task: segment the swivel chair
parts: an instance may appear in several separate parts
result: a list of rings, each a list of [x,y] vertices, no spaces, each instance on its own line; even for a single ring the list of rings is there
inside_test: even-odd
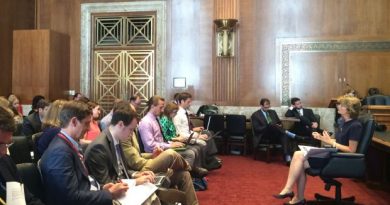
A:
[[[327,164],[322,168],[316,169],[310,168],[305,172],[312,176],[318,176],[324,181],[326,190],[329,191],[331,186],[335,186],[335,198],[331,198],[323,196],[317,193],[315,195],[316,200],[314,204],[353,204],[355,200],[355,196],[344,198],[342,198],[341,189],[342,183],[336,180],[335,178],[363,178],[365,174],[366,163],[365,162],[366,154],[370,144],[375,128],[373,119],[366,119],[362,118],[358,120],[360,120],[363,126],[362,135],[356,151],[356,153],[331,153],[330,158]],[[313,202],[309,202],[306,204],[313,204]]]

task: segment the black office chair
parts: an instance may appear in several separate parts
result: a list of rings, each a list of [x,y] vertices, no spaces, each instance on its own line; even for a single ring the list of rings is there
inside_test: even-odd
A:
[[[23,182],[28,189],[34,196],[39,198],[40,200],[44,202],[45,201],[44,188],[41,176],[36,164],[34,163],[22,163],[16,165],[21,178]]]
[[[243,148],[242,154],[246,155],[247,150],[247,146],[246,125],[246,116],[244,115],[226,115],[226,122],[227,142],[227,152],[229,153],[231,149],[232,146],[238,146]]]
[[[261,135],[257,135],[255,132],[255,130],[252,122],[251,126],[252,134],[253,138],[259,138],[258,143],[257,145],[254,145],[253,150],[253,159],[256,160],[260,152],[265,152],[265,159],[268,164],[271,160],[271,153],[272,151],[281,150],[282,146],[280,143],[276,143],[271,140],[270,137],[270,136]]]
[[[144,145],[139,131],[137,127],[135,131],[135,132],[137,140],[139,145],[140,151],[140,153],[145,153]]]
[[[205,115],[204,118],[204,125],[203,123],[204,128],[210,130],[211,134],[215,135],[214,138],[216,144],[219,152],[224,155],[227,141],[225,135],[225,116],[223,115],[216,114],[214,115]]]
[[[341,188],[342,184],[334,178],[360,178],[364,177],[366,165],[365,160],[365,156],[369,147],[374,131],[374,120],[372,119],[363,118],[358,120],[362,121],[363,129],[362,136],[358,145],[356,153],[331,153],[329,161],[324,167],[319,169],[315,169],[311,168],[306,171],[308,175],[315,176],[319,176],[325,183],[325,188],[328,192],[330,190],[331,186],[335,186],[335,198],[331,198],[323,196],[317,193],[314,195],[317,201],[313,202],[308,202],[308,204],[316,204],[320,203],[329,204],[352,204],[355,200],[355,196],[344,198],[342,198],[341,192]]]
[[[390,105],[390,96],[382,95],[377,94],[379,95],[374,95],[366,97],[365,102],[368,105]]]
[[[12,137],[13,141],[13,145],[9,147],[10,156],[16,164],[23,163],[28,163],[33,162],[33,157],[32,155],[33,151],[33,147],[31,137],[25,136],[14,136]]]
[[[37,147],[37,143],[41,136],[43,132],[38,132],[40,133],[36,133],[32,135],[32,141],[33,145],[34,157],[33,161],[36,162],[41,158],[41,154],[38,152]]]

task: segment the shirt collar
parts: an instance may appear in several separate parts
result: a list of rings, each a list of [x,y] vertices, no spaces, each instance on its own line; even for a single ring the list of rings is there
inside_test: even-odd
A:
[[[63,130],[59,131],[75,146],[79,151],[81,148],[78,142],[76,141],[68,134]]]
[[[184,107],[179,106],[178,113],[186,113],[186,109],[182,108]]]
[[[113,140],[115,147],[118,143],[119,145],[119,140],[117,140],[115,136],[114,136],[109,128],[108,127],[108,132],[109,132]]]

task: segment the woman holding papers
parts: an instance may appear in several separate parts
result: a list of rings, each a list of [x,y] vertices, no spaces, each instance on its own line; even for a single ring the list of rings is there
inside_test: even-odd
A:
[[[343,96],[338,99],[337,104],[337,109],[341,117],[339,121],[339,130],[336,131],[335,136],[337,136],[333,140],[325,130],[322,134],[313,131],[313,137],[337,149],[342,152],[356,152],[357,147],[361,136],[362,126],[357,119],[361,105],[359,98],[348,96]],[[281,200],[290,196],[291,200],[284,204],[305,204],[304,193],[306,178],[305,169],[312,167],[317,167],[322,165],[309,163],[308,160],[309,156],[303,151],[296,151],[292,159],[286,184],[279,194],[273,196]],[[297,184],[297,195],[294,195],[293,188],[293,184]]]

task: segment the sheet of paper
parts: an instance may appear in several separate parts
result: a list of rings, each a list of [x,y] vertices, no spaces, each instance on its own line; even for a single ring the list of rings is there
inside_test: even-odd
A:
[[[7,182],[6,185],[6,199],[7,205],[26,205],[25,197],[24,192],[24,185],[18,182]]]
[[[333,148],[323,148],[308,146],[298,145],[299,149],[304,152],[304,156],[307,157],[312,157],[325,158],[329,156],[329,153],[333,152],[337,152],[337,149]]]
[[[130,185],[128,186],[130,187],[126,193],[126,195],[118,200],[122,205],[140,205],[154,193],[157,189],[157,188],[154,184],[148,183],[136,186],[133,185],[135,181],[131,180],[133,179],[128,180],[124,179],[126,180],[121,180],[124,182]]]

